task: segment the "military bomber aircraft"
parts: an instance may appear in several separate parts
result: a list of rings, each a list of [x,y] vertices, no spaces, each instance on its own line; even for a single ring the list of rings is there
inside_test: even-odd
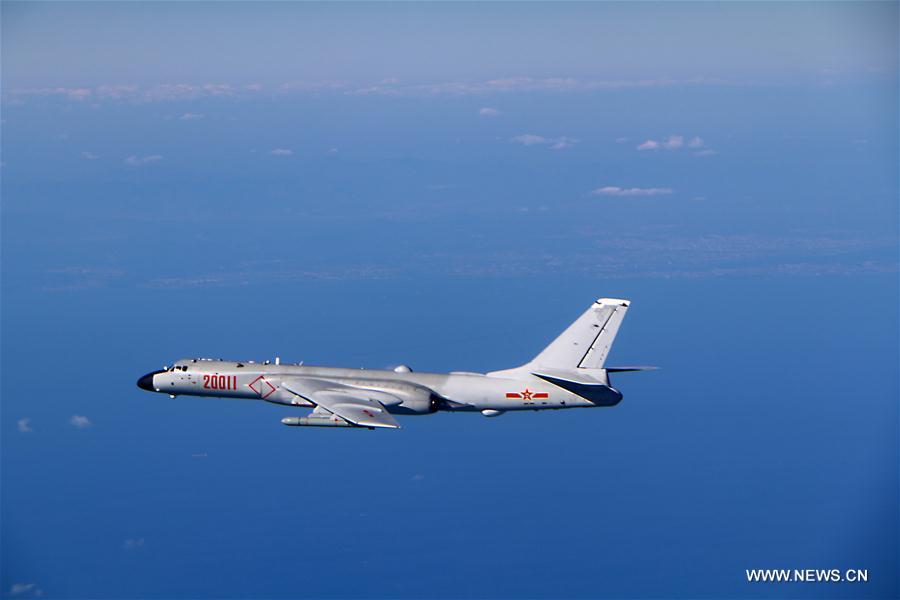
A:
[[[519,367],[486,373],[454,372],[447,374],[417,373],[403,365],[391,370],[374,370],[281,364],[279,358],[273,363],[241,362],[197,358],[179,360],[172,366],[146,374],[136,384],[144,390],[169,394],[262,400],[292,407],[308,407],[313,409],[308,415],[286,417],[281,420],[284,425],[370,428],[400,428],[393,415],[418,415],[446,411],[477,411],[488,417],[498,416],[508,411],[600,407],[614,406],[622,400],[622,394],[610,385],[609,373],[648,370],[656,367],[604,367],[607,356],[630,303],[626,300],[602,298],[596,302],[530,362]]]

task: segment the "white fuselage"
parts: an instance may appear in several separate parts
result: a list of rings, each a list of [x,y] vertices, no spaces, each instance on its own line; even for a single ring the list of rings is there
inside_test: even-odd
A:
[[[614,405],[622,396],[607,386],[589,386],[604,388],[605,402],[591,401],[558,385],[525,371],[516,370],[487,374],[452,372],[448,374],[420,373],[405,371],[354,369],[200,359],[186,359],[165,370],[148,374],[138,385],[147,389],[176,396],[185,395],[259,400],[295,406],[314,406],[314,404],[281,386],[284,379],[308,378],[328,381],[377,394],[383,392],[402,398],[404,402],[387,406],[388,411],[395,414],[425,414],[439,410],[470,411],[499,411],[554,409]]]
[[[400,428],[393,414],[425,414],[441,411],[479,411],[489,418],[510,411],[615,406],[623,396],[610,385],[608,372],[642,370],[643,367],[604,367],[610,348],[630,303],[624,299],[600,298],[530,362],[515,368],[485,373],[452,372],[448,374],[414,373],[407,367],[385,370],[334,368],[281,364],[277,358],[275,364],[204,359],[181,359],[173,367],[149,373],[138,380],[138,387],[150,391],[170,394],[263,400],[284,405],[314,408],[309,415],[282,418],[282,424],[293,426]]]

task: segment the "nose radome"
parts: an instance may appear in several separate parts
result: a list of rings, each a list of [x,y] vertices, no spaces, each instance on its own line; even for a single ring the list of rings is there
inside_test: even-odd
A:
[[[153,383],[153,376],[159,372],[157,371],[146,374],[137,381],[137,386],[142,389],[149,391],[155,391]]]

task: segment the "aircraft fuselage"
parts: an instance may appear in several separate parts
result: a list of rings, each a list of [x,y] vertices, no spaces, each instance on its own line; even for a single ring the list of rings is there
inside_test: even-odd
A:
[[[358,389],[395,395],[403,399],[402,403],[385,405],[392,414],[426,414],[440,410],[467,411],[502,411],[555,409],[581,407],[610,406],[621,400],[621,394],[605,385],[603,402],[591,401],[537,376],[511,377],[488,374],[457,372],[446,374],[399,371],[338,368],[200,359],[178,360],[173,367],[151,373],[141,378],[139,386],[145,389],[177,396],[184,395],[257,400],[289,405],[311,407],[315,404],[281,387],[284,378],[306,378],[327,380]]]
[[[595,302],[575,321],[531,361],[518,367],[485,373],[451,372],[446,374],[413,372],[405,365],[392,370],[374,370],[305,366],[301,364],[262,363],[204,359],[181,359],[171,367],[149,373],[137,380],[140,388],[173,396],[185,395],[258,400],[290,406],[314,408],[306,417],[285,417],[281,423],[298,426],[349,426],[372,428],[400,428],[393,414],[426,414],[442,411],[479,411],[490,418],[508,411],[543,410],[617,405],[623,396],[610,385],[608,373],[641,370],[646,367],[604,367],[606,359],[630,301],[612,298],[601,298]]]

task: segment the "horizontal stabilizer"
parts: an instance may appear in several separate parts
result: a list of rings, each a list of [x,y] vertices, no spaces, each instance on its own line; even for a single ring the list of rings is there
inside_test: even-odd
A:
[[[610,373],[623,372],[650,371],[660,369],[656,366],[620,366],[618,367],[605,367],[605,370]]]

